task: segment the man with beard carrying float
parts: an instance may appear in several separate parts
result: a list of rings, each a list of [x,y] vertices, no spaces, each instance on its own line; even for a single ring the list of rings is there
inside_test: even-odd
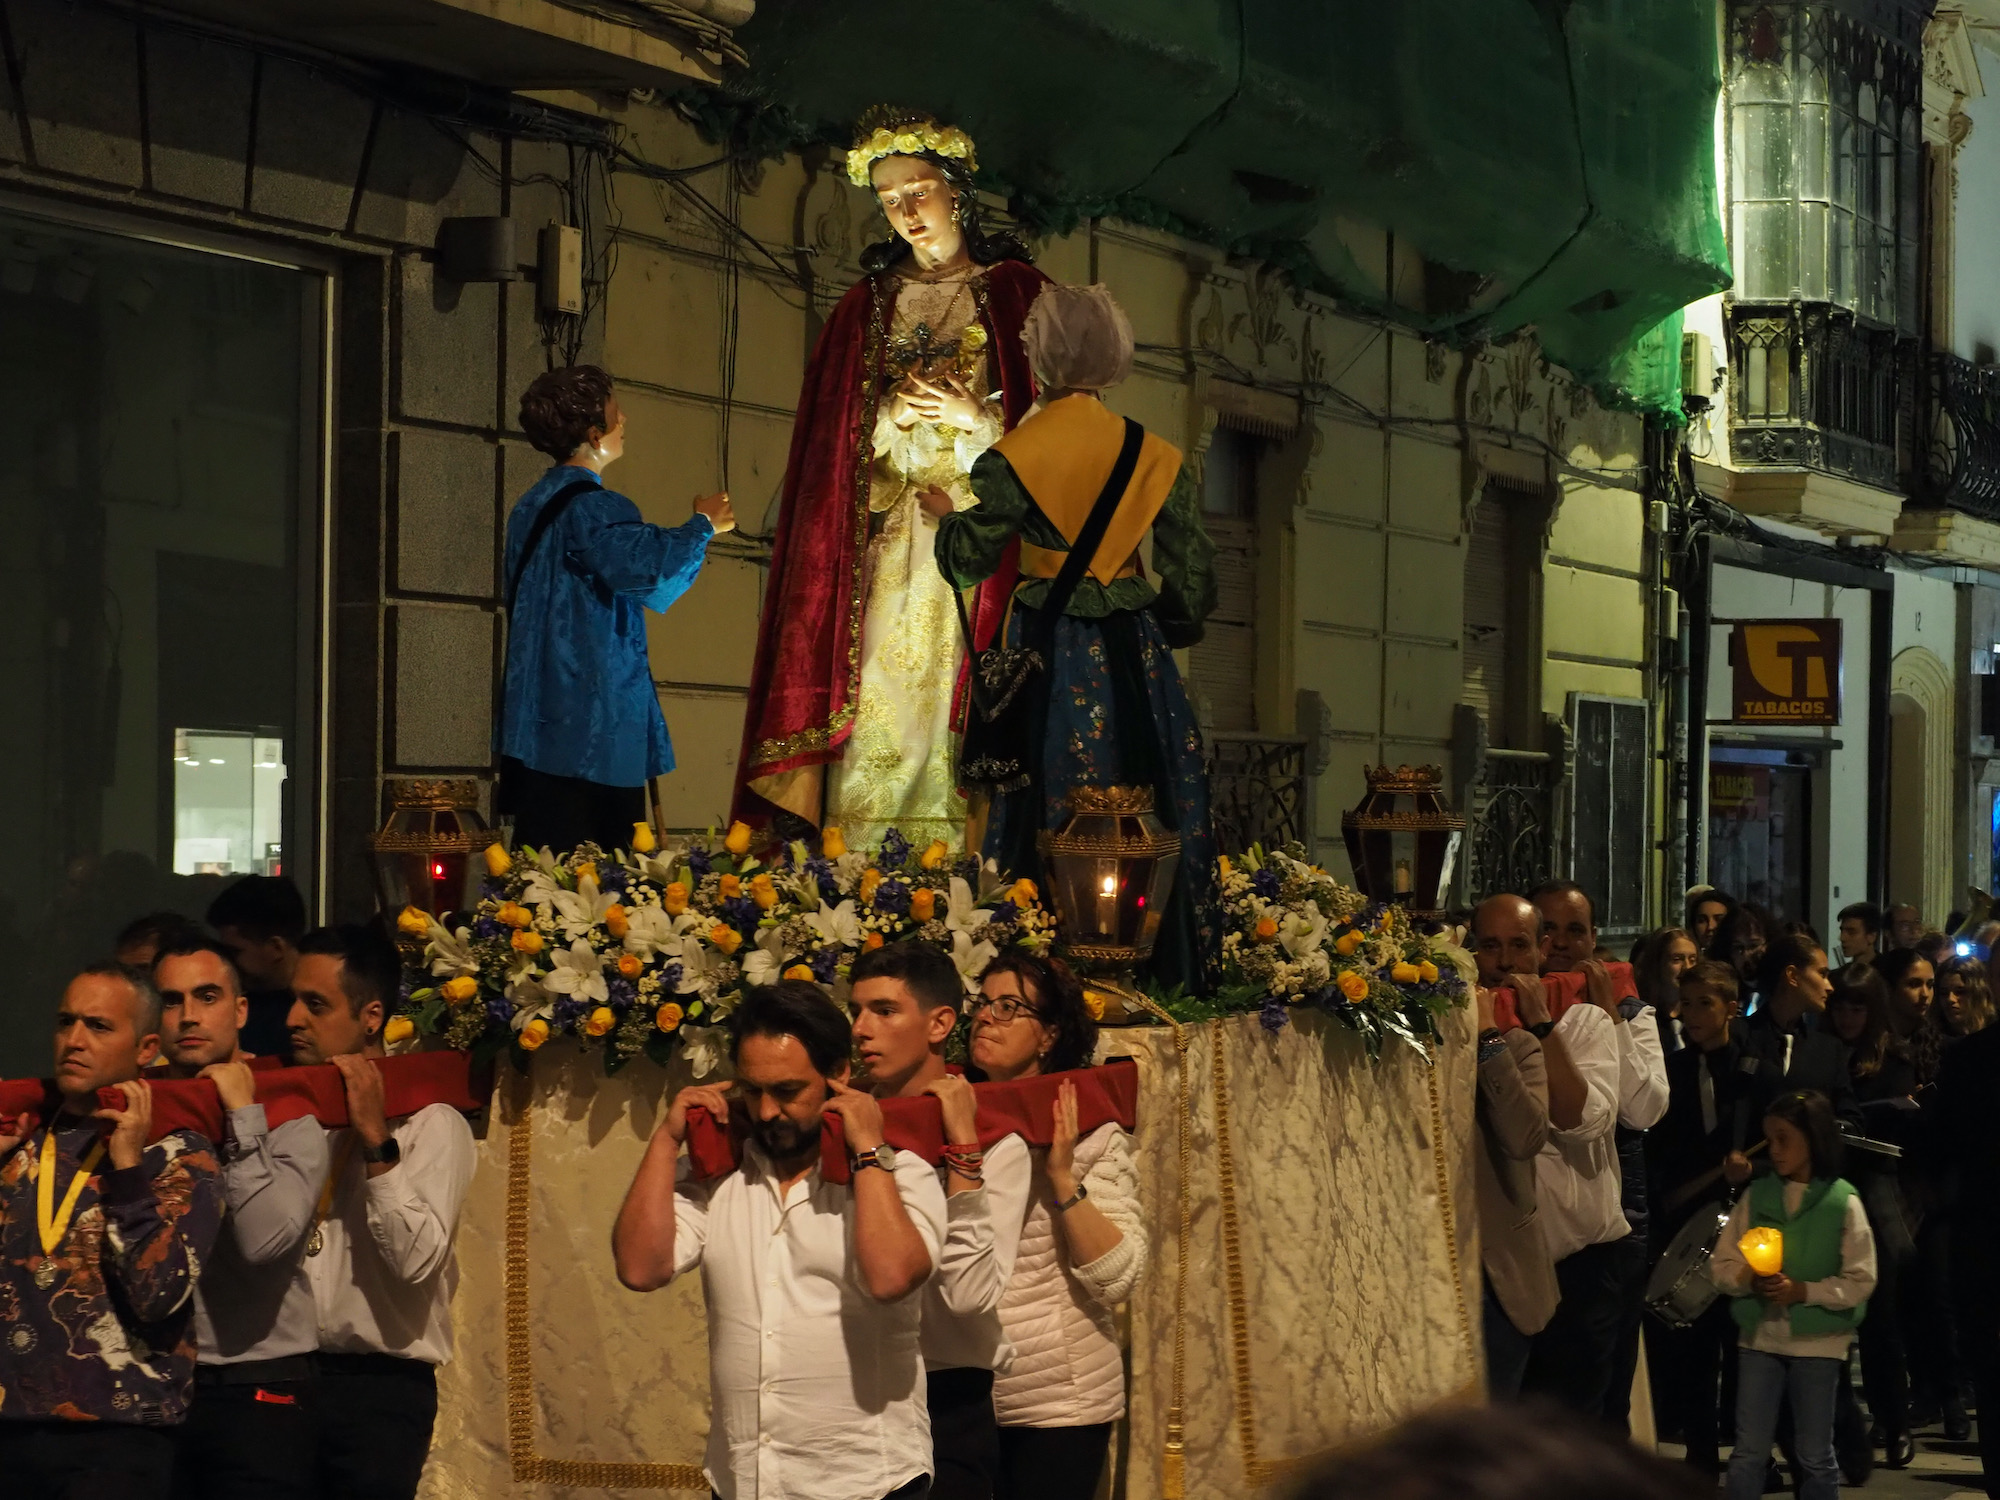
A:
[[[1049,283],[1014,236],[982,229],[973,181],[975,148],[964,132],[918,114],[882,108],[864,117],[847,163],[850,181],[872,191],[893,233],[861,255],[865,276],[834,307],[806,369],[776,530],[744,732],[734,817],[796,837],[809,827],[839,826],[853,848],[872,847],[892,825],[914,842],[966,843],[967,802],[954,783],[954,730],[961,657],[953,595],[933,560],[937,523],[918,506],[918,494],[935,486],[962,509],[975,503],[968,478],[973,461],[1025,416],[1036,395],[1020,335],[1034,297]],[[1018,546],[1011,546],[977,596],[973,630],[981,649],[991,642],[1014,586]]]

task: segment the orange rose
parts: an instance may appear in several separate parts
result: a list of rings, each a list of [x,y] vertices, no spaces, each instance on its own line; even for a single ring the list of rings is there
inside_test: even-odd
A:
[[[1416,984],[1421,978],[1421,972],[1417,965],[1404,961],[1395,964],[1391,969],[1390,975],[1392,982],[1403,985]]]
[[[1367,981],[1359,974],[1350,970],[1342,973],[1337,980],[1338,987],[1345,998],[1352,1002],[1359,1002],[1367,996],[1369,987]]]
[[[911,892],[910,917],[914,922],[921,923],[931,921],[935,916],[936,894],[932,889],[920,887]]]
[[[512,939],[512,947],[518,952],[529,955],[541,952],[544,946],[544,939],[540,933],[532,929],[523,929],[515,933]]]
[[[733,856],[741,858],[749,851],[753,837],[753,832],[749,825],[739,821],[732,823],[724,839],[724,848]]]
[[[551,1033],[547,1021],[537,1018],[529,1021],[523,1026],[517,1037],[517,1043],[523,1051],[532,1052],[545,1043]]]
[[[629,929],[628,917],[625,908],[621,905],[615,904],[606,909],[603,919],[607,932],[612,938],[623,940]]]
[[[615,1013],[608,1007],[601,1006],[592,1010],[583,1023],[583,1029],[588,1036],[599,1037],[611,1030],[616,1020]]]
[[[1033,880],[1024,878],[1016,881],[1010,892],[1010,899],[1019,908],[1025,910],[1034,906],[1038,900],[1038,888]]]
[[[784,971],[782,977],[788,980],[813,981],[815,977],[813,971],[807,964],[795,964]]]
[[[880,948],[884,945],[883,935],[878,931],[868,931],[863,940],[862,947],[864,951],[873,951]]]
[[[1358,931],[1350,930],[1335,940],[1334,949],[1343,956],[1350,956],[1357,951],[1364,939]]]
[[[683,1009],[678,1003],[668,1002],[660,1006],[656,1013],[656,1027],[663,1032],[671,1032],[677,1029],[684,1017]]]
[[[502,904],[495,914],[495,920],[504,925],[520,928],[527,928],[533,922],[533,914],[526,908],[511,901]]]
[[[668,885],[663,894],[661,903],[663,911],[670,916],[678,916],[686,911],[689,900],[689,891],[686,885],[680,882],[673,882]]]
[[[1278,924],[1275,919],[1266,916],[1258,919],[1255,925],[1254,932],[1255,939],[1260,943],[1274,942],[1278,934]]]
[[[628,953],[620,956],[617,962],[618,971],[623,977],[635,979],[642,973],[643,963],[636,955]]]
[[[460,1004],[475,998],[478,992],[478,981],[470,976],[458,976],[449,980],[441,987],[440,992],[449,1003]]]
[[[714,947],[725,955],[733,955],[741,945],[742,939],[740,933],[735,929],[723,924],[716,924],[709,933],[709,940]]]
[[[858,888],[858,901],[860,905],[866,906],[872,903],[877,890],[884,877],[880,870],[872,866],[863,871]]]
[[[725,900],[738,898],[741,894],[742,885],[739,877],[732,874],[725,874],[720,878],[719,897]]]
[[[752,878],[750,889],[751,898],[760,909],[769,912],[778,902],[779,898],[770,875],[766,873],[760,873]]]

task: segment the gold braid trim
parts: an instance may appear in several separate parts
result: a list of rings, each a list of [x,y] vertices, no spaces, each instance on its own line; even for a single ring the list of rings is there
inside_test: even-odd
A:
[[[630,1462],[602,1462],[542,1458],[535,1453],[535,1408],[529,1302],[529,1248],[531,1165],[531,1122],[529,1102],[524,1098],[518,1118],[510,1128],[504,1259],[504,1300],[508,1441],[513,1477],[516,1483],[541,1483],[562,1486],[709,1492],[710,1487],[701,1468],[695,1465]]]
[[[1184,1432],[1186,1357],[1186,1301],[1191,1212],[1192,1134],[1192,1086],[1189,1063],[1191,1031],[1155,1002],[1137,990],[1121,990],[1121,997],[1162,1021],[1171,1029],[1178,1071],[1179,1115],[1177,1126],[1178,1174],[1177,1184],[1178,1226],[1169,1406],[1160,1477],[1160,1500],[1185,1500],[1185,1449]]]
[[[1230,1326],[1234,1413],[1246,1479],[1251,1486],[1260,1488],[1342,1451],[1338,1446],[1291,1458],[1264,1460],[1258,1454],[1247,1297],[1244,1279],[1231,1130],[1227,1063],[1223,1047],[1225,1021],[1219,1017],[1211,1025],[1212,1056],[1211,1077],[1217,1133],[1218,1195],[1223,1245],[1225,1295]],[[1479,1388],[1469,1314],[1460,1265],[1441,1102],[1436,1078],[1438,1059],[1433,1053],[1423,1060],[1432,1127],[1432,1154],[1440,1211],[1462,1343],[1471,1372],[1469,1379],[1443,1398],[1442,1404],[1478,1400]],[[1177,1305],[1176,1330],[1178,1344],[1181,1317]],[[1186,1051],[1176,1028],[1177,1051]],[[1186,1163],[1183,1159],[1184,1199]]]

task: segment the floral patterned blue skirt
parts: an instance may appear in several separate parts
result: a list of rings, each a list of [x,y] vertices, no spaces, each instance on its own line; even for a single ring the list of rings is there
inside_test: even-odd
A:
[[[1042,877],[1034,839],[1041,829],[1059,829],[1069,820],[1065,794],[1074,785],[1142,785],[1154,788],[1156,815],[1183,837],[1182,859],[1150,966],[1155,979],[1203,993],[1210,989],[1219,959],[1219,930],[1215,894],[1216,850],[1200,729],[1172,654],[1151,611],[1137,609],[1090,620],[1065,615],[1056,622],[1048,708],[1040,737],[1043,755],[1039,778],[1028,787],[996,798],[982,852],[1013,872]],[[1008,623],[1009,644],[1019,645],[1029,611],[1016,610]]]

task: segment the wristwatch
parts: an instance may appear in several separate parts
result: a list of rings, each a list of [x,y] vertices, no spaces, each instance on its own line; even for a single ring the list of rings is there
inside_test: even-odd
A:
[[[897,1154],[895,1148],[885,1142],[870,1151],[854,1154],[851,1158],[851,1168],[856,1171],[868,1167],[879,1167],[893,1175]]]
[[[1531,1025],[1527,1028],[1537,1039],[1545,1039],[1555,1028],[1555,1021],[1545,1021]]]
[[[363,1146],[361,1153],[363,1160],[370,1164],[379,1164],[396,1165],[400,1159],[400,1144],[392,1134],[376,1147]]]

